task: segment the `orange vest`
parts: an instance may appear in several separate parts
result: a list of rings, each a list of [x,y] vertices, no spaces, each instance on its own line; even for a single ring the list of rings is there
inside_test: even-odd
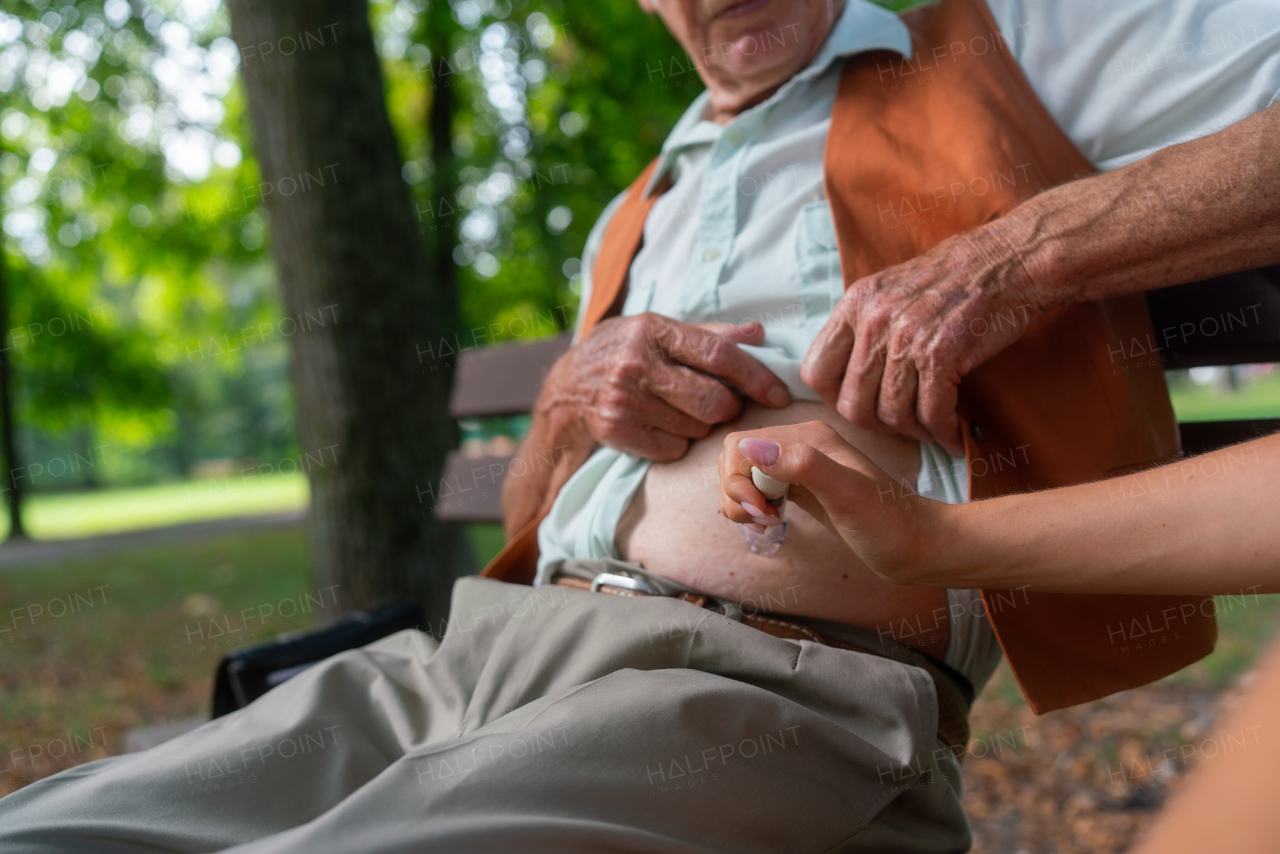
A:
[[[947,0],[903,15],[913,37],[914,59],[883,50],[861,54],[845,62],[825,150],[825,189],[833,216],[845,284],[924,253],[943,240],[993,220],[1046,188],[1096,171],[1057,126],[1012,58],[983,0]],[[1167,461],[1180,455],[1178,429],[1160,368],[1134,368],[1114,361],[1122,343],[1151,333],[1150,319],[1141,295],[1055,309],[1033,321],[1019,341],[971,372],[961,383],[959,411],[967,457],[971,500],[1108,478]],[[1036,714],[1062,708],[1153,681],[1209,654],[1216,639],[1216,621],[1199,610],[1203,600],[1179,596],[1124,596],[982,591],[988,615],[1020,686]],[[608,226],[593,271],[593,285],[582,332],[618,310],[632,259],[640,246],[645,218],[657,195],[644,199],[641,193],[656,161],[634,183]],[[536,530],[539,517],[517,535],[485,571],[486,576],[529,582],[537,556]],[[1019,318],[991,318],[992,322],[1019,323]]]

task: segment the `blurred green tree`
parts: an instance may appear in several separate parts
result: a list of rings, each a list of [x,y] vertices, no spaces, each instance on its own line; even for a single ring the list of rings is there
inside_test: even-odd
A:
[[[256,162],[241,155],[242,97],[234,79],[239,54],[226,33],[226,17],[216,2],[151,3],[116,0],[6,2],[0,5],[0,131],[7,151],[0,156],[4,235],[0,255],[8,273],[10,319],[0,334],[12,373],[21,448],[33,462],[73,451],[96,462],[62,478],[38,477],[38,462],[24,470],[26,488],[97,483],[106,469],[114,479],[186,473],[196,461],[213,456],[285,455],[294,445],[279,303],[261,252],[265,235]]]
[[[283,309],[264,247],[268,227],[258,162],[246,152],[245,99],[225,9],[215,0],[0,0],[1,184],[4,233],[0,255],[8,273],[10,316],[1,345],[12,372],[19,454],[35,459],[107,445],[107,459],[63,479],[25,479],[28,488],[186,475],[201,460],[295,455],[293,398],[286,371],[293,322]],[[662,140],[701,85],[692,63],[661,26],[632,0],[604,0],[586,5],[547,0],[372,0],[372,18],[385,81],[384,98],[404,156],[402,171],[428,258],[443,335],[460,347],[559,332],[574,323],[581,254],[588,230],[605,204],[658,152]]]
[[[572,326],[576,313],[581,252],[594,219],[659,150],[668,131],[702,86],[689,60],[657,19],[643,14],[635,0],[605,0],[585,6],[552,0],[435,2],[425,10],[410,0],[374,4],[380,48],[386,62],[392,115],[408,156],[405,177],[414,187],[419,228],[428,235],[456,228],[457,240],[450,253],[458,269],[463,347],[476,347],[497,341],[554,334]],[[421,132],[413,114],[419,103],[406,94],[418,86],[430,89],[433,81],[456,100],[449,145]],[[436,22],[446,11],[452,20],[447,42]]]

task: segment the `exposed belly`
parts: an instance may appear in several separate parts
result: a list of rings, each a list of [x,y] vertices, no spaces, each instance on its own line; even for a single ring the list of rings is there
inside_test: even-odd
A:
[[[786,540],[774,555],[765,558],[750,551],[737,524],[720,517],[717,461],[725,435],[734,431],[818,420],[826,421],[893,477],[914,484],[919,470],[919,444],[912,439],[878,435],[856,428],[827,406],[817,403],[795,402],[780,411],[749,404],[740,418],[694,443],[680,461],[652,464],[643,485],[620,521],[615,542],[622,558],[642,563],[646,569],[706,593],[755,608],[867,627],[941,658],[945,654],[949,632],[944,589],[896,584],[877,577],[822,523],[791,502],[786,509],[789,528]],[[904,619],[915,629],[909,638],[902,629]]]

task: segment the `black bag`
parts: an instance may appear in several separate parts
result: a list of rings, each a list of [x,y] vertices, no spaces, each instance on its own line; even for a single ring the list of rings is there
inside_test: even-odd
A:
[[[417,628],[422,621],[422,611],[415,602],[399,602],[371,612],[355,611],[334,625],[316,631],[287,633],[263,644],[230,652],[223,657],[216,671],[212,716],[216,718],[246,706],[272,688],[313,665],[340,652],[361,647],[404,629]]]

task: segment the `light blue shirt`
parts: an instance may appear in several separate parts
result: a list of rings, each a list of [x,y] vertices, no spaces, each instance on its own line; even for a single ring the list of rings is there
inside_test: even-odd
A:
[[[709,95],[704,91],[688,109],[666,141],[647,193],[666,175],[674,184],[656,201],[645,222],[643,247],[632,262],[628,292],[622,311],[626,317],[650,311],[690,323],[761,321],[766,332],[763,347],[743,347],[786,383],[794,399],[820,400],[799,378],[800,362],[843,291],[833,224],[823,188],[823,153],[843,57],[873,49],[889,49],[910,56],[910,34],[897,16],[863,0],[851,0],[815,60],[769,98],[722,126],[709,121]],[[565,484],[539,530],[540,576],[550,562],[571,558],[617,557],[613,536],[619,520],[648,471],[650,460],[601,446]],[[606,222],[616,208],[616,200],[593,229],[584,258],[583,300],[589,300],[589,273]]]
[[[794,399],[819,400],[799,378],[799,365],[844,290],[834,229],[823,186],[823,155],[843,57],[883,48],[911,58],[910,35],[898,17],[864,0],[850,0],[816,59],[769,98],[722,126],[709,121],[709,97],[705,92],[693,102],[666,141],[647,192],[666,174],[674,183],[655,203],[644,225],[644,244],[632,263],[623,316],[652,312],[691,323],[760,321],[765,328],[764,345],[744,348],[784,381]],[[1119,168],[1166,146],[1219,131],[1280,99],[1280,4],[1266,0],[987,0],[1003,38],[1060,128],[1100,170]],[[539,529],[539,584],[550,564],[563,559],[618,557],[613,539],[617,524],[649,470],[650,461],[602,446],[566,483]],[[955,618],[946,660],[981,687],[999,660],[999,649],[974,591],[947,591]],[[951,504],[967,500],[966,467],[934,443],[922,444],[918,492]],[[590,299],[590,275],[606,226],[621,201],[621,195],[608,206],[590,234],[583,258],[582,305]]]

